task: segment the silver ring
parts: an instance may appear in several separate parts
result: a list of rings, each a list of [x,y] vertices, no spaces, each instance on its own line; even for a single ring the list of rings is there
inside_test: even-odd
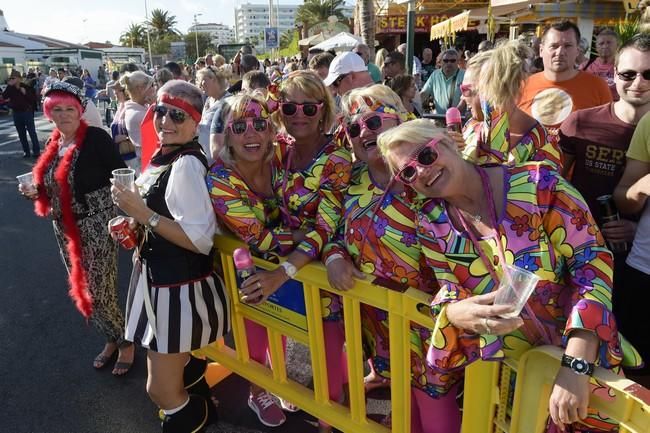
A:
[[[490,328],[488,323],[488,319],[486,316],[484,319],[484,325],[486,330],[486,334],[491,334],[491,328]]]
[[[260,282],[258,280],[257,285],[257,289],[260,290],[261,290],[262,286]]]

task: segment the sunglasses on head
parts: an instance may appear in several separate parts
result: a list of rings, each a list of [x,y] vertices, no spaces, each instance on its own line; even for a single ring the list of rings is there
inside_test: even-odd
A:
[[[228,126],[231,130],[233,134],[238,135],[244,134],[249,128],[253,128],[256,132],[261,132],[265,131],[268,127],[268,119],[258,118],[247,118],[230,122]]]
[[[301,104],[290,102],[284,102],[280,104],[282,113],[287,116],[294,116],[297,112],[300,107],[304,115],[308,117],[312,117],[318,114],[318,113],[323,106],[323,102],[315,103],[305,103]]]
[[[351,138],[355,138],[360,136],[362,131],[364,128],[370,131],[376,131],[383,127],[383,121],[386,119],[398,119],[398,116],[392,114],[382,113],[375,113],[365,118],[357,119],[356,121],[348,123],[346,130],[349,137]]]
[[[441,60],[445,63],[454,63],[458,60],[455,58],[451,58],[453,59],[446,58],[448,59],[443,59]]]
[[[633,81],[638,77],[636,76],[641,76],[644,80],[649,81],[650,81],[650,70],[646,70],[642,72],[639,72],[631,70],[626,70],[628,71],[617,72],[617,74],[620,79],[624,81]]]
[[[410,161],[399,170],[395,176],[396,179],[405,184],[412,184],[416,179],[418,175],[417,166],[430,166],[438,159],[438,153],[435,149],[439,141],[438,139],[434,139],[413,154]]]
[[[183,111],[178,109],[170,108],[166,106],[162,105],[156,105],[154,109],[154,113],[158,116],[163,117],[168,115],[174,123],[179,124],[183,123],[187,119],[188,115]]]

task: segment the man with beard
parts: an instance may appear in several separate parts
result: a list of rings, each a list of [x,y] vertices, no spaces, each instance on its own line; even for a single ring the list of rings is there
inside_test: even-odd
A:
[[[526,81],[519,104],[520,108],[542,123],[552,135],[556,134],[557,130],[570,114],[576,110],[598,106],[612,101],[612,97],[606,82],[598,77],[575,69],[575,64],[578,53],[578,42],[580,38],[580,31],[576,25],[568,21],[564,21],[552,25],[546,29],[542,37],[540,52],[544,66],[544,71],[531,75]]]

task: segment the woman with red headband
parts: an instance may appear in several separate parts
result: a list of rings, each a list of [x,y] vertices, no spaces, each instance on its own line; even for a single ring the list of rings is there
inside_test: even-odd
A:
[[[112,170],[125,166],[109,135],[100,128],[90,127],[81,119],[83,112],[81,89],[66,82],[53,82],[44,92],[43,106],[46,117],[54,122],[55,127],[42,154],[33,169],[35,191],[21,188],[21,192],[29,198],[35,200],[35,210],[38,216],[52,215],[55,234],[64,262],[69,273],[70,293],[78,309],[107,339],[104,349],[94,360],[93,366],[98,369],[105,367],[117,351],[119,355],[113,370],[113,375],[122,375],[129,371],[134,356],[133,345],[124,339],[123,326],[123,315],[117,300],[117,246],[108,235],[107,222],[117,214],[111,199],[109,190]]]
[[[204,376],[208,362],[192,357],[189,353],[215,341],[229,331],[230,306],[222,281],[213,271],[213,239],[216,229],[216,221],[205,182],[207,161],[199,143],[195,139],[203,103],[200,90],[187,82],[172,79],[159,89],[156,103],[150,107],[143,122],[143,137],[150,137],[152,128],[158,140],[157,148],[147,168],[136,182],[140,194],[114,183],[112,191],[116,204],[131,217],[141,233],[141,246],[137,252],[127,303],[126,335],[147,349],[148,367],[147,393],[164,412],[163,433],[183,433],[203,430],[204,426],[216,421],[216,411],[210,399],[209,388]]]
[[[253,298],[261,297],[264,301],[283,284],[294,276],[300,268],[312,261],[320,258],[323,246],[333,237],[342,215],[343,196],[350,180],[351,166],[351,154],[328,133],[334,121],[334,105],[331,95],[318,75],[310,71],[295,71],[284,80],[280,89],[280,110],[277,114],[281,125],[288,135],[280,134],[277,139],[276,155],[282,167],[282,173],[274,181],[275,196],[280,202],[282,225],[288,229],[304,231],[305,235],[278,269],[268,272],[259,272],[247,279],[241,290]],[[343,399],[343,386],[347,381],[346,361],[343,350],[344,338],[340,300],[332,294],[321,291],[323,300],[325,346],[330,399],[339,402]],[[320,431],[331,431],[331,427],[321,423]]]

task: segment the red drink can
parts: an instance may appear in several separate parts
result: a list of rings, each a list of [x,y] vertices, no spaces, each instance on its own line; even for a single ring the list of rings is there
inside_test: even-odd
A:
[[[125,217],[119,216],[112,219],[109,225],[111,233],[113,233],[123,248],[129,250],[134,248],[137,244],[137,238],[135,233],[129,226],[129,221]]]

